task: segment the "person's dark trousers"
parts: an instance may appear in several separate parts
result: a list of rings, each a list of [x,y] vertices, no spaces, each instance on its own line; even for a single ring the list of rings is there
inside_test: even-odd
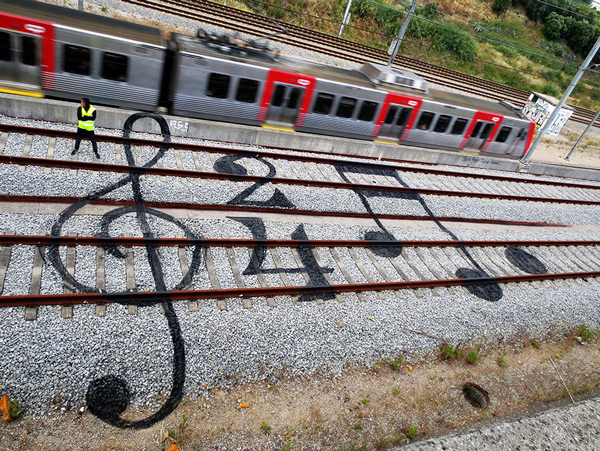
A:
[[[77,131],[74,151],[77,152],[79,149],[80,143],[83,138],[89,139],[91,141],[94,153],[98,154],[96,138],[94,132],[80,128],[78,128]]]

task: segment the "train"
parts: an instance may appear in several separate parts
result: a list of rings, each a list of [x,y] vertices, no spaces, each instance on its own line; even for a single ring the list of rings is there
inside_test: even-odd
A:
[[[372,62],[365,62],[359,70],[349,70],[284,56],[275,51],[263,40],[243,40],[236,36],[219,35],[200,30],[194,36],[173,32],[168,34],[155,27],[132,23],[33,0],[0,0],[0,91],[4,92],[71,100],[87,97],[94,103],[144,111],[158,111],[178,116],[275,128],[301,132],[513,158],[520,158],[529,149],[536,125],[516,107],[508,102],[495,102],[433,87],[425,79],[409,71]]]

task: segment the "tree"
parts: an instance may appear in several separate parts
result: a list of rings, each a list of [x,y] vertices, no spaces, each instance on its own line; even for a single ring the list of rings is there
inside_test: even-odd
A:
[[[558,41],[564,39],[567,28],[567,24],[564,17],[560,15],[555,12],[551,12],[547,18],[542,28],[542,30],[546,38],[553,41]]]
[[[492,7],[493,12],[497,14],[498,15],[502,15],[506,13],[512,2],[512,0],[495,0]]]

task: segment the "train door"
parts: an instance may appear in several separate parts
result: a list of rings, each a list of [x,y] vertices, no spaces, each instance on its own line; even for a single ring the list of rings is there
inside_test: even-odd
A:
[[[380,130],[379,137],[390,137],[396,139],[400,139],[412,114],[413,108],[395,104],[390,104],[389,108]]]
[[[295,124],[306,88],[293,85],[279,83],[275,83],[273,90],[266,120],[270,122],[276,122],[290,124]]]
[[[492,122],[489,122],[478,119],[470,134],[463,148],[467,150],[482,150],[491,134],[496,124]]]
[[[13,33],[9,33],[2,31],[0,34],[0,79],[22,84],[40,86],[40,48],[41,38],[38,36]]]

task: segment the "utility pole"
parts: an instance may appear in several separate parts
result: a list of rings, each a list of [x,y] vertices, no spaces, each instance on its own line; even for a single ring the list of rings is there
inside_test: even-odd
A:
[[[79,11],[83,11],[83,0],[78,0],[78,9]]]
[[[532,155],[538,145],[541,141],[543,136],[553,123],[573,90],[584,72],[589,68],[594,68],[598,65],[589,66],[591,61],[600,47],[600,36],[590,51],[582,65],[579,69],[563,96],[556,107],[541,129],[535,141],[531,146],[527,153],[521,158],[520,162],[523,167],[528,165]]]
[[[339,32],[337,37],[340,38],[342,34],[344,27],[348,22],[350,18],[350,10],[352,2],[352,0],[348,0],[348,1],[344,14],[340,28]]]
[[[571,156],[575,151],[578,145],[583,139],[584,137],[591,128],[600,115],[600,109],[595,115],[594,117],[590,123],[579,138],[569,153],[564,159],[569,160]]]
[[[398,52],[410,20],[413,13],[416,7],[418,0],[413,0],[413,1],[409,10],[406,18],[404,21],[400,31],[393,51],[387,66],[392,66],[394,60]]]

